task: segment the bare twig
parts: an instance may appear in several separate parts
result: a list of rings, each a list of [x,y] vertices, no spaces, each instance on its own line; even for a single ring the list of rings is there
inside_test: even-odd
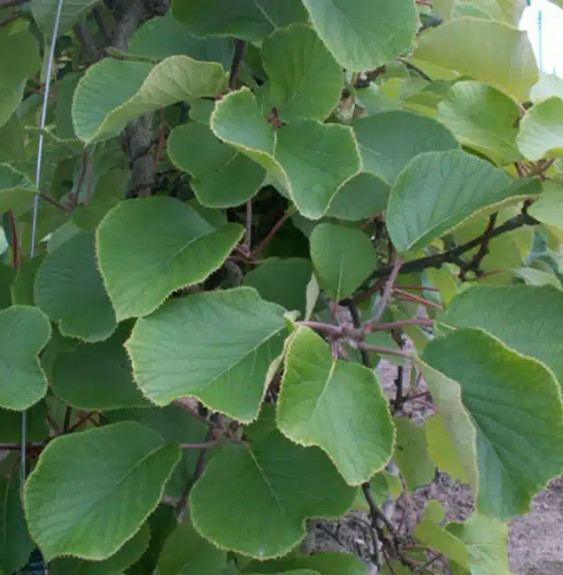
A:
[[[411,353],[389,348],[371,345],[367,344],[364,342],[358,342],[357,347],[364,350],[375,353],[393,355],[403,357],[407,359],[412,359],[413,355]]]
[[[397,277],[404,262],[404,258],[401,256],[394,263],[390,274],[387,281],[379,304],[373,318],[367,321],[364,325],[364,329],[367,333],[372,330],[374,325],[380,320],[387,306]]]
[[[235,39],[234,42],[234,50],[232,62],[230,71],[229,80],[228,84],[229,90],[234,90],[237,88],[238,80],[238,76],[240,72],[241,66],[246,52],[247,44],[245,40]]]
[[[473,270],[478,277],[480,274],[480,266],[483,260],[489,252],[489,246],[491,238],[491,234],[493,233],[496,223],[498,214],[494,212],[490,217],[486,228],[482,236],[482,240],[478,251],[467,264],[466,266],[461,269],[459,276],[460,280],[464,282],[468,271]]]

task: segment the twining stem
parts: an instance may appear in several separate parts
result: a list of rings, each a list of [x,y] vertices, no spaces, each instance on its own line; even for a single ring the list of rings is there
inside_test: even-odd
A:
[[[396,280],[400,270],[404,262],[404,257],[402,256],[397,258],[394,264],[391,272],[387,280],[380,302],[373,318],[367,321],[364,325],[364,329],[368,334],[371,330],[372,326],[378,323],[384,312],[389,302],[390,297]]]
[[[442,310],[443,308],[440,304],[415,295],[401,289],[394,288],[392,292],[398,294],[407,299],[415,303],[420,303],[421,305],[433,307]]]
[[[394,355],[406,358],[407,359],[412,359],[412,354],[407,352],[402,351],[390,348],[383,347],[366,344],[365,342],[358,342],[357,347],[362,350],[375,353],[384,354]]]
[[[252,251],[251,256],[255,258],[261,253],[270,242],[281,227],[291,216],[294,210],[290,209],[284,213],[282,217],[276,223],[272,228],[268,234],[262,241],[255,250]]]
[[[214,441],[209,441],[201,443],[182,443],[178,444],[180,448],[184,450],[195,449],[210,449],[218,445],[218,440],[212,440]]]
[[[400,320],[393,322],[379,324],[372,326],[371,331],[381,331],[392,330],[411,325],[425,325],[432,326],[435,320],[424,318],[412,318],[414,319]]]
[[[14,214],[12,210],[9,210],[8,215],[9,213],[10,229],[11,234],[12,254],[12,266],[15,271],[21,267],[21,258],[19,240],[19,236],[18,238],[16,223]]]

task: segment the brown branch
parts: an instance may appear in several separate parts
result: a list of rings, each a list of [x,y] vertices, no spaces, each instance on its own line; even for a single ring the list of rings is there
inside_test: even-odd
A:
[[[380,320],[387,306],[396,280],[404,262],[404,257],[400,256],[394,263],[388,279],[385,286],[380,302],[373,318],[367,321],[364,325],[364,330],[369,333],[374,325]]]
[[[437,254],[405,262],[401,268],[400,274],[405,274],[422,271],[428,268],[438,268],[447,263],[451,263],[460,264],[460,256],[481,244],[483,240],[483,235],[481,235],[453,249]],[[494,238],[527,225],[537,225],[541,223],[524,212],[504,222],[493,230],[490,235],[490,239]],[[387,266],[377,270],[372,274],[371,278],[376,279],[388,277],[393,272],[393,266]]]
[[[228,84],[229,90],[236,90],[238,82],[238,77],[246,51],[247,45],[245,41],[238,39],[234,39],[234,49]]]
[[[490,216],[489,221],[485,230],[481,237],[482,239],[478,252],[473,257],[461,270],[459,275],[460,281],[465,281],[466,276],[468,271],[474,271],[477,276],[480,276],[480,266],[483,260],[489,252],[489,247],[491,239],[491,235],[494,231],[498,215],[496,212]]]

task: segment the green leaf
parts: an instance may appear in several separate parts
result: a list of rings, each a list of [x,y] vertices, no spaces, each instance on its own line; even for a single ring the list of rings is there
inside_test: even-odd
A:
[[[310,569],[321,575],[367,575],[367,566],[355,555],[350,553],[336,552],[324,552],[316,552],[316,553],[306,557],[293,557],[265,562],[252,561],[243,571],[243,573],[254,572],[266,574],[285,573],[292,569]]]
[[[232,51],[229,39],[225,38],[196,38],[189,33],[185,25],[181,23],[169,12],[165,16],[153,18],[143,24],[136,32],[129,42],[128,53],[134,55],[152,58],[163,59],[173,55],[184,54],[196,60],[215,62],[219,62],[225,66],[229,66]]]
[[[425,427],[418,425],[410,419],[403,417],[397,417],[393,419],[395,426],[397,435],[394,456],[394,460],[399,468],[403,477],[408,490],[412,491],[431,482],[435,476],[436,466],[430,457],[426,440],[425,431]]]
[[[290,195],[301,214],[310,219],[318,219],[326,213],[332,200],[343,185],[361,170],[361,162],[357,144],[351,128],[335,124],[323,124],[310,120],[304,120],[298,123],[289,124],[278,131],[278,135],[275,156],[287,175],[290,186]]]
[[[557,96],[563,99],[563,78],[560,77],[554,74],[550,74],[540,73],[540,79],[533,87],[531,91],[531,100],[535,103],[545,100],[553,96]]]
[[[483,514],[505,520],[527,511],[533,496],[551,479],[563,472],[563,407],[557,382],[551,372],[537,360],[521,355],[484,331],[473,329],[464,329],[432,341],[426,348],[422,356],[423,360],[459,384],[463,401],[475,426],[479,473],[479,491],[476,508]]]
[[[192,574],[203,575],[216,575],[226,565],[227,554],[210,543],[195,531],[190,521],[186,521],[179,525],[166,541],[159,559],[159,574],[164,575],[188,575]]]
[[[167,140],[167,151],[172,162],[180,169],[189,173],[192,178],[190,183],[200,203],[205,206],[219,208],[241,205],[257,193],[265,178],[265,170],[246,156],[217,139],[207,125],[193,122],[175,127]]]
[[[56,438],[42,452],[37,466],[29,477],[24,489],[24,507],[31,535],[41,548],[46,561],[58,556],[71,554],[77,557],[92,560],[103,560],[115,554],[138,530],[160,499],[164,485],[179,459],[181,453],[176,445],[163,445],[162,439],[156,432],[133,422],[123,422]]]
[[[178,289],[202,281],[222,264],[242,235],[243,229],[239,224],[228,224],[218,229],[214,228],[190,207],[173,198],[160,196],[126,201],[113,208],[106,216],[97,230],[97,245],[99,264],[109,296],[115,308],[118,321],[132,317],[144,316],[156,310],[169,294]]]
[[[23,261],[21,266],[17,271],[15,279],[11,287],[11,295],[14,305],[26,305],[35,306],[34,289],[35,278],[44,258],[44,254],[40,254],[31,259],[27,259]]]
[[[0,59],[0,77],[2,81],[0,85],[0,127],[7,123],[20,104],[24,91],[27,79],[35,75],[40,66],[39,43],[32,33],[25,29],[18,30],[9,25],[0,28],[0,54],[11,55]]]
[[[526,113],[521,122],[517,140],[520,151],[529,160],[535,161],[542,158],[559,157],[563,155],[563,99],[554,96],[536,104]]]
[[[312,275],[312,266],[310,260],[299,258],[280,259],[271,257],[260,266],[246,274],[244,281],[244,285],[255,288],[263,299],[280,305],[289,311],[298,310],[304,317],[306,309],[306,290]]]
[[[180,397],[193,395],[212,409],[223,412],[241,421],[248,422],[256,418],[268,379],[269,366],[279,353],[282,345],[280,334],[285,331],[284,308],[263,301],[252,288],[237,288],[232,290],[194,294],[186,298],[169,301],[155,313],[138,321],[126,346],[132,359],[136,381],[146,397],[158,405],[165,405]],[[164,347],[158,342],[167,342]]]
[[[340,301],[352,294],[375,269],[377,260],[375,248],[366,234],[361,231],[345,227],[341,225],[325,223],[316,226],[310,238],[311,257],[320,286],[336,301]]]
[[[348,484],[359,485],[369,480],[374,474],[382,469],[392,456],[394,440],[394,428],[387,402],[375,372],[358,364],[333,359],[329,345],[309,328],[298,328],[292,339],[287,351],[283,381],[278,404],[277,421],[279,429],[291,440],[305,446],[318,445],[332,460]],[[356,414],[350,419],[350,413]]]
[[[104,340],[112,334],[116,327],[115,313],[103,284],[102,278],[96,262],[94,231],[77,233],[48,255],[43,261],[35,277],[34,297],[37,304],[53,321],[58,322],[62,335],[76,337],[89,342]]]
[[[452,300],[445,313],[439,319],[448,325],[461,328],[470,327],[481,328],[500,339],[510,347],[523,354],[532,356],[550,367],[561,384],[563,380],[563,321],[559,314],[559,310],[563,310],[563,295],[561,291],[550,286],[537,287],[533,286],[502,287],[477,286],[462,293]]]
[[[478,492],[479,474],[477,463],[476,431],[469,414],[462,401],[462,396],[459,384],[418,358],[417,364],[428,387],[431,392],[433,400],[439,411],[438,414],[429,419],[426,423],[426,434],[429,453],[439,468],[470,485],[474,494]]]
[[[518,132],[516,125],[521,116],[521,112],[513,100],[501,92],[483,83],[472,81],[461,81],[453,85],[448,92],[446,99],[441,102],[438,107],[438,119],[448,127],[464,145],[488,156],[498,165],[508,164],[521,159],[516,143],[516,136]]]
[[[0,164],[0,214],[12,210],[16,216],[20,215],[29,210],[33,202],[33,198],[38,191],[26,175],[16,170],[7,164]]]
[[[27,441],[32,442],[38,442],[46,440],[49,435],[49,429],[46,422],[47,408],[45,402],[42,401],[35,404],[27,410],[27,425],[26,433]],[[0,442],[7,443],[21,443],[21,420],[22,414],[19,412],[0,409]]]
[[[65,32],[86,15],[95,5],[99,3],[99,0],[72,0],[63,3],[60,16],[59,35]],[[32,0],[31,5],[31,13],[37,25],[47,37],[51,37],[58,8],[59,0]]]
[[[193,34],[200,37],[209,36],[230,36],[250,41],[262,38],[271,32],[272,27],[269,21],[253,0],[238,0],[234,3],[230,0],[172,0],[172,10],[175,18],[184,23]]]
[[[351,2],[344,0],[303,0],[303,4],[308,11],[314,26],[320,37],[342,66],[351,71],[372,70],[394,59],[398,55],[409,51],[414,40],[418,24],[416,8],[413,0],[397,0],[391,3],[381,0],[362,0]]]
[[[260,559],[272,558],[286,553],[306,535],[305,518],[335,516],[345,512],[351,505],[356,491],[346,485],[326,456],[318,448],[304,448],[291,442],[275,429],[272,409],[265,409],[263,416],[249,431],[253,441],[247,445],[230,444],[212,458],[190,494],[190,507],[195,528],[201,535],[221,547]],[[225,477],[237,477],[236,483],[225,482]]]
[[[529,208],[529,214],[536,219],[550,227],[558,235],[563,233],[563,193],[558,189],[546,189],[540,196]]]
[[[433,119],[400,110],[381,113],[357,120],[354,124],[354,130],[359,145],[362,158],[363,172],[374,174],[392,185],[400,173],[410,160],[422,152],[454,150],[461,148],[459,144],[452,133],[441,124]]]
[[[446,528],[466,546],[470,570],[472,575],[510,575],[511,571],[509,567],[507,554],[508,526],[500,521],[477,514],[473,514],[463,523],[449,523]]]
[[[47,390],[47,381],[39,361],[38,356],[49,340],[51,335],[51,327],[47,317],[37,308],[22,306],[12,306],[0,312],[0,407],[19,411],[29,408],[43,397]]]
[[[214,97],[224,89],[225,85],[224,71],[221,64],[197,61],[187,56],[180,55],[170,57],[155,65],[144,62],[116,60],[107,58],[91,66],[80,81],[74,95],[72,111],[75,130],[78,137],[86,143],[109,138],[115,136],[126,126],[127,122],[143,114],[189,99],[207,96]]]
[[[294,23],[308,23],[308,14],[300,0],[254,0],[257,6],[274,27],[279,28],[284,28]]]
[[[53,365],[52,384],[54,393],[66,403],[78,409],[91,410],[107,410],[128,407],[144,407],[150,405],[142,396],[134,382],[128,357],[123,346],[123,340],[120,334],[116,334],[108,340],[91,345],[83,344],[71,352],[58,354]],[[82,375],[77,379],[77,373]]]
[[[340,187],[360,170],[360,159],[353,133],[349,127],[333,124],[324,124],[311,120],[305,120],[289,124],[276,131],[264,117],[253,94],[246,88],[228,95],[217,103],[211,119],[211,128],[216,136],[248,156],[269,171],[276,184],[288,193],[302,214],[311,219],[318,219],[325,213]]]
[[[308,25],[296,24],[290,27],[276,31],[264,41],[262,49],[263,66],[269,78],[268,94],[266,98],[265,109],[269,111],[276,106],[282,120],[290,122],[300,119],[309,119],[324,120],[338,104],[343,86],[343,73],[341,68],[316,34]]]
[[[4,309],[12,305],[12,292],[14,280],[16,272],[13,268],[0,264],[0,309]]]
[[[524,196],[527,192],[518,186],[510,186],[511,181],[504,171],[494,167],[488,162],[462,151],[451,151],[447,152],[432,152],[421,154],[411,161],[403,171],[391,189],[387,211],[387,223],[389,234],[397,250],[401,253],[424,248],[435,239],[450,231],[480,210],[494,206],[499,206]]]
[[[390,190],[390,186],[382,179],[370,173],[359,173],[351,179],[346,182],[339,190],[330,205],[327,216],[345,220],[357,220],[366,219],[384,210],[386,206]]]
[[[20,485],[18,469],[14,467],[10,476],[0,478],[0,573],[10,574],[18,572],[25,564],[35,545],[29,536],[20,498]]]
[[[420,37],[418,46],[413,55],[413,61],[427,62],[489,84],[518,101],[523,102],[528,98],[530,89],[538,80],[539,74],[534,53],[526,32],[517,29],[503,22],[469,18],[459,18],[445,23],[428,31]]]
[[[110,422],[127,421],[135,421],[155,430],[169,443],[205,443],[208,434],[209,428],[205,423],[193,417],[191,413],[184,411],[180,405],[171,405],[164,408],[152,408],[119,410],[106,414]],[[182,457],[166,485],[165,494],[171,497],[180,498],[183,494],[189,482],[193,477],[196,470],[198,460],[201,452],[193,449],[182,450]]]
[[[150,534],[150,530],[145,523],[138,532],[121,547],[119,551],[104,561],[86,561],[70,557],[64,557],[51,562],[49,565],[49,575],[120,575],[122,571],[138,560],[146,550],[149,542]]]

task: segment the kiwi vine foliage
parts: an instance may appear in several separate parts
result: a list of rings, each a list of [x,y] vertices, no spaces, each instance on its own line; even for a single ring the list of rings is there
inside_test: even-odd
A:
[[[0,1],[0,451],[0,575],[16,573],[38,547],[53,574],[223,575],[276,573],[322,575],[438,572],[448,564],[455,575],[509,575],[506,547],[508,521],[528,510],[532,497],[563,470],[563,249],[563,122],[563,79],[539,73],[527,35],[517,29],[525,0],[282,0],[64,1],[56,46],[39,186],[34,184],[45,66],[57,5],[54,0]],[[471,485],[476,509],[465,522],[444,522],[444,510],[435,500],[410,534],[385,518],[384,503],[432,482],[436,469]],[[308,519],[337,518],[354,509],[366,514],[373,540],[364,553],[305,552]],[[382,358],[396,366],[397,380],[384,388],[375,371]],[[36,244],[32,250],[32,203],[39,196]],[[26,453],[29,476],[20,485],[21,451]],[[26,450],[22,450],[21,413],[27,413]]]

